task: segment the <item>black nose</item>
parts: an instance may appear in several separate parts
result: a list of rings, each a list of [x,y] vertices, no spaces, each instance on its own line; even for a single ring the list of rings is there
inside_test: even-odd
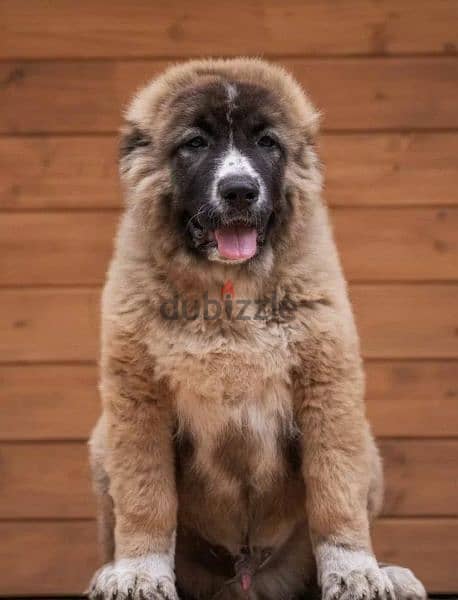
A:
[[[244,208],[256,202],[259,196],[259,186],[255,179],[249,176],[229,175],[220,180],[218,186],[218,190],[221,198],[229,204],[238,208]]]

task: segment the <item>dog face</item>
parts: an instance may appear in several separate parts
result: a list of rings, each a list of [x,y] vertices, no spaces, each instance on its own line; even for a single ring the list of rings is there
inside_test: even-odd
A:
[[[292,172],[304,169],[305,159],[308,163],[308,177],[315,166],[310,142],[314,112],[310,107],[306,119],[299,109],[294,110],[266,75],[272,67],[258,61],[209,61],[203,64],[196,63],[186,71],[178,71],[177,77],[145,89],[134,102],[128,116],[130,126],[122,144],[121,171],[134,187],[142,188],[142,202],[158,203],[157,211],[165,229],[173,240],[176,253],[189,254],[200,260],[234,264],[262,261],[285,231],[292,211]],[[150,189],[150,198],[145,194],[147,178],[157,181],[161,173],[162,198],[157,199],[157,190]],[[245,76],[255,65],[262,77]]]
[[[177,115],[183,115],[175,129],[176,140],[171,157],[172,178],[176,185],[177,205],[183,238],[190,250],[208,259],[227,262],[242,262],[251,259],[262,251],[275,215],[284,210],[284,178],[286,150],[269,107],[272,101],[268,91],[257,85],[228,81],[199,86],[192,91],[192,110],[184,110],[189,100],[188,93],[176,99]]]

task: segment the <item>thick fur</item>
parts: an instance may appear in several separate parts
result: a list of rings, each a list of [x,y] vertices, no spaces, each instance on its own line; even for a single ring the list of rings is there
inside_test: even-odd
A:
[[[129,107],[122,145],[121,172],[127,202],[104,292],[101,373],[103,414],[91,440],[93,465],[107,565],[95,575],[90,592],[94,598],[176,598],[175,579],[184,598],[292,599],[319,584],[325,599],[424,598],[424,589],[407,569],[379,567],[373,555],[369,530],[371,517],[380,509],[382,488],[380,459],[364,412],[364,381],[357,334],[343,276],[321,194],[321,175],[314,144],[319,115],[293,78],[283,70],[257,59],[194,61],[171,69],[140,92]],[[227,88],[232,102],[234,87],[247,85],[269,93],[264,107],[282,142],[285,157],[279,194],[284,204],[272,208],[280,216],[267,234],[258,256],[243,264],[224,264],[193,252],[176,223],[178,183],[170,153],[177,124],[205,97],[205,89]],[[250,300],[244,321],[226,315],[214,320],[165,319],[161,307],[175,296],[191,303],[204,295],[219,299],[225,281],[232,280],[236,297]],[[263,319],[255,318],[255,303],[274,294],[279,305],[293,307],[291,318],[267,305]],[[253,580],[245,593],[235,563],[245,556]]]

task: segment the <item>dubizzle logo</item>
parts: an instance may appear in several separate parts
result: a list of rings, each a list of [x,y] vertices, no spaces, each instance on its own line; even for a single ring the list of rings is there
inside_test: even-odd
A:
[[[171,299],[160,303],[160,315],[167,320],[179,320],[194,321],[198,319],[209,321],[215,321],[223,319],[230,320],[258,320],[265,321],[274,319],[284,321],[291,321],[294,317],[296,306],[291,300],[285,297],[279,303],[276,292],[265,298],[253,300],[236,297],[234,283],[229,279],[221,286],[221,298],[211,298],[207,291],[203,294],[201,299],[188,300],[177,294]]]

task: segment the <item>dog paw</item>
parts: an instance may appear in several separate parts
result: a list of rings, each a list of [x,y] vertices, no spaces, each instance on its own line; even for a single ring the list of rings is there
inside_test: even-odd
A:
[[[382,571],[386,574],[391,581],[394,589],[396,600],[427,600],[427,594],[423,585],[415,576],[410,569],[392,565],[382,566]]]
[[[316,555],[323,600],[396,600],[393,584],[387,573],[380,568],[374,556],[369,552],[323,542],[316,550]]]
[[[395,595],[391,579],[378,568],[371,568],[364,571],[358,570],[354,570],[344,575],[343,574],[331,573],[324,577],[322,583],[322,596],[323,600],[395,600]]]
[[[351,571],[345,575],[339,575],[336,573],[331,573],[322,581],[323,600],[395,600],[393,585],[390,579],[379,569],[369,569],[366,571]]]
[[[90,600],[178,600],[178,596],[175,588],[173,571],[169,569],[168,572],[162,568],[157,569],[157,561],[145,559],[124,559],[106,565],[96,572],[90,586],[88,594]]]

